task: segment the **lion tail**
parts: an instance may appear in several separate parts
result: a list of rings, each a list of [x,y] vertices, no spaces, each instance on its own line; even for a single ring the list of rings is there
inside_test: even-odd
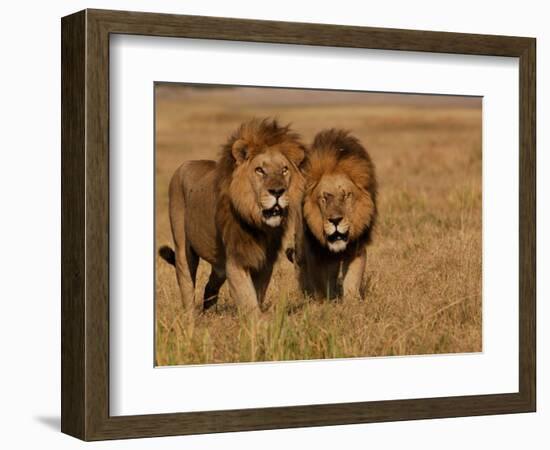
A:
[[[173,249],[166,245],[162,246],[159,250],[159,256],[163,259],[168,263],[175,266],[176,262],[175,253]]]

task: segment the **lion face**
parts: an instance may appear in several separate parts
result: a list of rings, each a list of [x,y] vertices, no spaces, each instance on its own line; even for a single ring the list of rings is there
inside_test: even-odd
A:
[[[289,161],[280,153],[275,150],[271,149],[266,152],[255,157],[249,162],[249,178],[256,198],[256,202],[261,212],[261,218],[264,223],[271,227],[277,227],[281,225],[283,217],[287,215],[289,202],[288,199],[288,189],[290,184],[291,174],[289,167]]]
[[[294,167],[278,145],[267,148],[259,152],[255,151],[253,156],[248,158],[241,153],[243,149],[237,145],[237,166],[234,172],[230,187],[231,196],[234,206],[242,217],[251,223],[258,225],[262,224],[274,228],[280,227],[288,214],[290,190],[294,171]]]
[[[318,183],[306,195],[304,203],[304,217],[311,231],[320,243],[334,253],[344,252],[350,243],[362,234],[371,221],[373,208],[373,203],[369,193],[360,188],[346,175],[342,173],[330,173],[322,176]]]

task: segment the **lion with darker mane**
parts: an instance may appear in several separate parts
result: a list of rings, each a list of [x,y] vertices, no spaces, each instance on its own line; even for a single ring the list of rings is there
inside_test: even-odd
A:
[[[231,297],[246,313],[259,313],[289,221],[289,216],[299,207],[303,185],[300,170],[306,152],[298,134],[286,126],[282,126],[275,120],[260,120],[254,119],[241,125],[230,137],[223,147],[218,161],[199,160],[185,162],[175,172],[170,182],[169,195],[170,220],[175,249],[164,246],[159,250],[160,256],[175,266],[184,309],[188,311],[201,311],[216,304],[219,290],[227,278]],[[211,273],[202,299],[197,299],[194,294],[196,272],[200,257],[211,264]]]
[[[358,139],[345,130],[329,129],[317,134],[309,151],[304,171],[305,179],[305,189],[302,210],[302,216],[296,231],[295,256],[301,288],[308,294],[316,298],[354,297],[362,295],[362,283],[366,262],[366,248],[371,240],[373,228],[377,215],[376,199],[377,185],[374,166],[369,155]]]

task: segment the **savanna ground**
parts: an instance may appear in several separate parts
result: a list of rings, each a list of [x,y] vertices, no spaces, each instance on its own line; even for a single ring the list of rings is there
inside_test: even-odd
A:
[[[221,290],[218,305],[191,324],[184,319],[174,268],[156,256],[156,365],[167,365],[449,353],[482,351],[481,203],[482,199],[481,100],[475,98],[399,95],[246,88],[226,89],[202,89],[173,85],[156,85],[156,245],[172,244],[168,213],[168,186],[171,175],[183,161],[191,159],[216,159],[221,145],[240,123],[253,117],[275,116],[301,133],[307,144],[319,130],[328,127],[342,127],[351,130],[366,146],[376,166],[379,183],[379,216],[373,242],[367,251],[366,294],[363,299],[340,302],[313,302],[298,291],[292,265],[282,256],[275,270],[266,300],[273,305],[266,321],[253,325],[241,317],[225,286]],[[208,264],[201,260],[198,272],[196,290],[201,297],[209,272]]]

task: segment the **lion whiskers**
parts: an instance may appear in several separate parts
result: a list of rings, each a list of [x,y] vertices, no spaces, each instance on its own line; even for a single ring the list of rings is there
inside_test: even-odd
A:
[[[332,222],[326,221],[325,220],[324,226],[324,230],[326,235],[328,236],[333,234],[336,232],[340,232],[338,233],[344,234],[348,232],[350,228],[348,221],[344,221],[336,226]]]
[[[280,206],[284,209],[287,208],[289,203],[287,195],[283,195],[283,196],[279,198],[278,202]]]
[[[324,229],[325,233],[327,236],[332,234],[336,232],[337,230],[336,226],[332,223],[327,221],[324,224]]]
[[[260,202],[262,206],[263,209],[270,209],[276,205],[277,203],[277,199],[275,196],[271,195],[263,195]]]

